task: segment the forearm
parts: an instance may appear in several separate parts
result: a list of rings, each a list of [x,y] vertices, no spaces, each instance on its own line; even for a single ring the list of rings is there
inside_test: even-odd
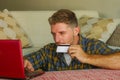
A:
[[[115,54],[103,55],[87,55],[86,59],[85,59],[84,63],[86,63],[96,66],[103,68],[112,69],[120,69],[120,53],[113,53]]]

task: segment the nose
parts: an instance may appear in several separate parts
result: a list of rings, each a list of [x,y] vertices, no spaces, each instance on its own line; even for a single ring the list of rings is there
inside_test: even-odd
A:
[[[54,39],[56,43],[59,43],[60,41],[60,37],[61,36],[58,35],[54,36]]]

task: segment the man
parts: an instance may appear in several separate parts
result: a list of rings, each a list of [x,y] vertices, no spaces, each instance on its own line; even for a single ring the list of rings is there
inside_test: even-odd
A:
[[[53,36],[55,43],[51,43],[45,46],[38,51],[37,51],[26,56],[24,57],[26,58],[24,62],[25,66],[25,68],[29,70],[29,71],[33,71],[39,69],[41,69],[45,71],[50,71],[67,70],[86,69],[99,68],[116,69],[120,69],[120,52],[117,50],[110,49],[107,45],[100,41],[93,39],[89,39],[85,38],[80,35],[80,28],[79,28],[76,16],[72,11],[65,9],[61,9],[56,12],[49,18],[49,22],[51,27],[51,32]],[[70,46],[67,53],[57,53],[56,51],[57,45],[62,45],[64,44],[70,44]]]

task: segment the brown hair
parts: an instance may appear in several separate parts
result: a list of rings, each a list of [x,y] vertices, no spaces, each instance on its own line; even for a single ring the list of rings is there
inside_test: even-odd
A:
[[[75,13],[67,9],[61,9],[59,10],[52,15],[48,20],[50,25],[53,25],[57,23],[65,23],[74,27],[77,27],[78,25],[77,19]]]

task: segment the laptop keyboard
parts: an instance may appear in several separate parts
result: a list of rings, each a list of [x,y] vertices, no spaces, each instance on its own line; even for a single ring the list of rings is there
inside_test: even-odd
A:
[[[31,72],[25,71],[26,79],[27,80],[28,80],[41,75],[45,73],[43,70],[38,70]]]

